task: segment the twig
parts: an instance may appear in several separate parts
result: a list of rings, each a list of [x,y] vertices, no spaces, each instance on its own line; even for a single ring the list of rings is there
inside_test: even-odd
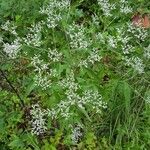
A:
[[[24,107],[25,106],[24,102],[20,96],[18,92],[13,85],[9,80],[3,71],[0,69],[0,71],[2,75],[5,79],[9,85],[15,93],[16,95],[19,99],[21,103],[21,106]]]

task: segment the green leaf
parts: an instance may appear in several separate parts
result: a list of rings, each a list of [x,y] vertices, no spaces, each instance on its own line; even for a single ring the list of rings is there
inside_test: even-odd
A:
[[[32,82],[30,82],[26,89],[26,91],[23,97],[26,98],[31,92],[35,87],[35,84],[33,80]]]
[[[88,134],[87,132],[86,139],[86,143],[88,146],[88,148],[92,150],[93,149],[96,147],[96,142],[95,144],[96,138],[96,137],[93,132],[89,132]]]
[[[92,121],[89,116],[85,109],[78,106],[77,106],[79,110],[83,113],[90,122],[92,122]]]
[[[14,149],[23,148],[24,147],[24,143],[23,142],[19,137],[15,136],[13,140],[8,146]]]
[[[130,108],[131,94],[131,89],[128,83],[124,81],[123,84],[123,90],[125,101],[125,105],[126,113],[127,111],[129,115]]]
[[[36,138],[36,137],[33,136],[29,133],[28,133],[24,135],[24,140],[29,144],[33,146],[35,150],[40,150],[39,145],[38,147],[38,142]]]

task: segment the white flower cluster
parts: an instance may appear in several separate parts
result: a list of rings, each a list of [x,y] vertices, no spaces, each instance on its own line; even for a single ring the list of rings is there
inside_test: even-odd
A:
[[[143,59],[139,59],[141,58],[135,56],[131,57],[130,57],[129,53],[130,55],[133,51],[134,53],[136,49],[132,44],[132,42],[133,38],[137,37],[139,39],[143,41],[144,41],[146,37],[147,39],[148,34],[146,30],[144,28],[140,27],[136,27],[131,24],[128,23],[127,26],[127,30],[125,30],[126,28],[126,26],[122,28],[118,28],[117,30],[117,34],[116,39],[119,45],[120,43],[121,45],[122,52],[124,55],[122,57],[125,62],[126,65],[131,67],[136,71],[141,74],[142,73],[144,72],[144,64],[142,60]],[[144,50],[144,57],[148,57],[148,50],[146,47]],[[134,55],[133,53],[132,55]]]
[[[109,36],[108,38],[108,42],[109,46],[113,48],[117,48],[117,39],[113,36]]]
[[[144,49],[144,57],[148,59],[150,59],[150,43],[149,46],[145,48]]]
[[[134,47],[131,45],[127,44],[125,45],[121,45],[121,47],[124,55],[125,54],[129,54],[130,52],[134,52]]]
[[[4,44],[3,45],[3,50],[8,56],[9,57],[12,59],[16,58],[18,54],[18,53],[20,50],[22,45],[21,43],[21,39],[19,38],[17,33],[16,30],[17,27],[8,20],[8,21],[5,22],[5,24],[1,25],[1,28],[6,31],[10,32],[11,34],[15,35],[16,38],[13,42],[9,43],[4,43],[3,40],[2,36],[0,39],[0,43]]]
[[[47,109],[46,112],[47,112],[47,116],[51,118],[52,119],[58,118],[57,117],[58,112],[53,108],[49,109]]]
[[[78,90],[79,86],[75,81],[74,74],[72,70],[71,72],[66,78],[59,82],[59,85],[62,87],[67,89],[68,87],[69,90],[76,91]]]
[[[42,24],[44,23],[40,22],[36,24],[34,24],[32,25],[30,29],[29,27],[29,33],[25,36],[27,37],[23,38],[23,42],[27,44],[27,45],[31,45],[39,47],[40,46],[42,42],[41,40],[41,36]]]
[[[70,112],[70,108],[71,106],[76,104],[77,99],[79,99],[79,97],[76,93],[76,91],[79,87],[77,83],[75,83],[74,75],[72,71],[70,76],[69,76],[65,79],[63,79],[60,83],[59,81],[59,85],[66,89],[67,89],[65,93],[67,96],[67,100],[62,100],[56,105],[55,109],[49,110],[49,116],[51,116],[51,115],[56,118],[57,117],[59,116],[64,118],[67,119],[68,119],[74,114]]]
[[[121,49],[123,54],[131,54],[129,53],[134,51],[134,47],[130,44],[129,45],[130,41],[129,43],[130,39],[131,38],[127,36],[123,33],[120,34],[119,31],[116,37],[114,36],[109,36],[108,39],[108,45],[113,48],[117,48],[119,45],[120,43],[121,45]]]
[[[35,79],[35,84],[38,86],[42,87],[43,91],[44,90],[51,86],[51,80],[49,79],[52,74],[53,74],[53,70],[49,69],[48,64],[49,66],[49,64],[42,62],[44,61],[40,59],[40,55],[35,55],[32,59],[32,60],[31,64],[33,65],[35,69],[33,70],[36,72]]]
[[[88,67],[91,63],[92,65],[96,62],[99,62],[100,61],[102,57],[100,56],[98,52],[100,52],[98,50],[94,49],[93,49],[90,54],[87,58],[88,59],[82,60],[79,64],[79,66],[83,66],[87,68],[88,68]]]
[[[64,103],[68,104],[68,106],[74,105],[78,103],[77,102],[79,99],[79,95],[77,94],[77,90],[80,88],[78,84],[78,83],[75,82],[74,74],[73,71],[72,71],[69,76],[66,77],[66,78],[59,82],[59,84],[62,88],[66,90],[65,93],[65,94],[67,97],[67,101]]]
[[[116,10],[117,9],[117,5],[118,6],[121,13],[127,14],[132,12],[132,6],[131,8],[128,4],[128,1],[124,0],[120,0],[120,2],[115,4],[111,4],[109,0],[97,0],[98,2],[98,4],[101,8],[104,14],[104,15],[108,17],[108,16],[112,16],[111,12],[112,10]]]
[[[100,5],[103,12],[105,16],[112,16],[111,11],[115,9],[116,5],[114,4],[110,4],[109,0],[96,0],[98,1],[98,5]]]
[[[96,90],[96,92],[91,90],[85,91],[81,94],[81,97],[77,92],[77,90],[81,87],[75,81],[73,72],[71,72],[71,73],[66,79],[62,80],[59,84],[61,86],[66,90],[65,92],[66,98],[65,100],[61,100],[56,106],[55,109],[49,111],[50,116],[52,114],[54,115],[55,113],[55,117],[62,117],[66,119],[68,119],[74,115],[78,115],[76,114],[71,112],[72,105],[73,106],[77,106],[81,108],[81,109],[85,109],[86,106],[92,106],[92,108],[90,110],[92,109],[93,111],[94,109],[95,113],[101,113],[101,109],[107,107],[107,104],[103,102],[102,101],[102,97]]]
[[[41,90],[46,90],[47,88],[51,86],[51,81],[46,75],[44,76],[41,74],[36,74],[34,80],[35,78],[35,84],[40,87],[43,89]]]
[[[46,111],[41,109],[39,105],[40,104],[36,104],[32,105],[30,112],[31,118],[30,125],[31,123],[31,133],[36,135],[40,135],[44,133],[45,133],[45,132],[47,129],[47,127],[45,115],[47,114]]]
[[[131,54],[129,53],[136,51],[134,49],[134,45],[133,47],[130,41],[132,40],[132,37],[128,35],[126,34],[128,33],[126,33],[124,28],[117,28],[117,37],[116,38],[118,43],[121,43],[121,47],[123,54],[126,54],[124,55],[129,54]]]
[[[107,103],[106,103],[102,101],[102,96],[97,92],[99,91],[87,90],[85,91],[84,91],[80,101],[81,101],[82,104],[83,102],[82,106],[86,104],[88,104],[88,105],[93,107],[91,108],[97,112],[95,113],[101,113],[101,108],[105,108],[103,109],[107,108]],[[81,104],[80,105],[81,107]]]
[[[122,60],[125,60],[125,64],[128,66],[131,66],[134,70],[138,72],[139,74],[144,73],[144,65],[142,60],[138,57],[133,56],[133,57],[130,58],[126,56],[122,58],[124,59]]]
[[[140,40],[143,41],[147,38],[148,34],[147,29],[146,31],[143,27],[139,26],[134,26],[131,22],[131,25],[129,22],[127,32],[131,33],[133,36],[134,37],[135,37]]]
[[[71,104],[70,101],[67,101],[61,100],[60,103],[58,103],[56,108],[57,112],[56,113],[59,118],[59,116],[60,114],[60,117],[65,118],[63,119],[68,120],[74,115],[76,115],[71,112],[70,111]]]
[[[48,56],[50,60],[51,61],[55,62],[59,62],[60,61],[62,57],[62,53],[58,52],[55,48],[54,50],[49,49]]]
[[[73,128],[72,131],[71,138],[73,143],[76,144],[78,143],[81,138],[82,138],[83,134],[81,130],[82,130],[82,127],[81,126],[77,126]]]
[[[128,53],[133,52],[134,48],[130,43],[129,45],[131,37],[129,37],[126,33],[125,31],[124,33],[124,28],[117,28],[116,31],[117,34],[113,36],[111,35],[107,36],[106,38],[108,45],[109,50],[111,48],[117,48],[121,46],[121,47],[123,54],[130,54]],[[101,38],[102,39],[104,39],[103,35]],[[103,43],[106,41],[104,40],[103,40],[104,42]]]
[[[9,57],[12,59],[16,58],[19,51],[20,51],[21,45],[19,41],[19,39],[16,39],[15,41],[10,44],[8,43],[3,43],[3,50],[8,56]]]
[[[96,41],[99,43],[105,44],[105,38],[103,34],[99,32],[95,34]]]
[[[8,20],[4,23],[6,24],[1,25],[1,28],[6,31],[8,31],[12,34],[16,36],[19,34],[16,33],[16,29],[17,27]]]
[[[118,38],[118,41],[121,41],[123,45],[124,45],[128,44],[131,38],[130,36],[129,38],[129,36],[125,34],[121,34],[121,37],[119,34],[117,38]]]
[[[120,12],[126,14],[127,14],[132,12],[132,8],[129,6],[128,5],[128,1],[125,0],[121,0],[120,3]]]
[[[38,135],[39,135],[45,132],[47,129],[46,119],[47,117],[51,117],[51,119],[58,118],[63,118],[66,120],[70,119],[72,117],[78,115],[75,113],[71,112],[72,108],[77,109],[79,107],[84,110],[86,109],[84,108],[89,108],[90,111],[95,111],[95,113],[101,114],[101,109],[103,108],[107,108],[107,104],[102,101],[102,96],[96,91],[91,90],[83,91],[85,92],[81,93],[81,96],[77,94],[77,89],[78,91],[79,87],[78,83],[75,82],[74,74],[72,71],[71,74],[65,79],[59,83],[60,87],[61,85],[65,90],[66,99],[60,101],[56,106],[51,109],[41,109],[39,105],[37,104],[33,105],[31,110],[30,113],[32,117],[31,123],[32,127],[32,133]],[[75,128],[72,135],[72,139],[75,143],[80,137],[81,139],[82,133],[77,133],[79,129],[80,128]]]
[[[74,114],[70,112],[70,102],[68,101],[61,100],[54,108],[48,109],[47,110],[47,115],[53,119],[56,118],[60,118],[58,117],[62,118],[61,117],[66,119],[67,120]]]
[[[102,57],[98,55],[100,54],[98,53],[99,51],[95,49],[93,49],[88,58],[87,58],[89,63],[94,64],[96,62],[100,61]]]
[[[87,39],[87,36],[85,31],[86,31],[85,27],[82,25],[84,24],[78,25],[74,23],[73,24],[69,26],[67,30],[67,34],[69,35],[70,39],[70,44],[71,48],[76,49],[84,49],[88,48],[91,44],[91,43],[90,39]]]
[[[60,20],[62,19],[62,13],[70,7],[70,0],[50,0],[48,5],[43,7],[42,9],[41,7],[40,13],[42,14],[46,14],[47,16],[47,23],[46,23],[48,28],[55,28]]]

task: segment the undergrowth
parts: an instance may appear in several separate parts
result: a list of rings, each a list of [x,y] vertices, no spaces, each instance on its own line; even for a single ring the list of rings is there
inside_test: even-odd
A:
[[[134,0],[130,1],[120,0],[53,0],[32,0],[28,1],[22,0],[0,0],[0,22],[1,26],[0,31],[0,102],[0,149],[3,150],[57,150],[123,150],[148,150],[150,146],[150,90],[149,86],[150,78],[150,56],[149,29],[140,24],[134,17],[139,18],[145,15],[149,16],[150,10],[150,5],[149,0]]]

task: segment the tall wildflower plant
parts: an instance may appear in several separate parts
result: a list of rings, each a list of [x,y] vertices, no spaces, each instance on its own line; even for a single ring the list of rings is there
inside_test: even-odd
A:
[[[131,96],[138,98],[145,97],[140,92],[145,92],[142,88],[146,87],[143,85],[139,91],[137,90],[143,80],[146,85],[148,84],[150,51],[149,38],[149,29],[140,26],[136,26],[132,23],[131,18],[134,13],[135,8],[132,2],[123,0],[114,1],[108,0],[98,0],[89,7],[84,1],[73,2],[69,0],[48,0],[42,5],[38,11],[37,17],[32,24],[25,24],[19,27],[19,21],[7,20],[1,25],[1,29],[2,34],[0,38],[1,55],[6,58],[7,62],[1,66],[2,71],[8,68],[7,64],[13,64],[11,69],[15,70],[18,64],[22,65],[22,70],[17,74],[23,80],[15,83],[21,85],[21,89],[25,93],[19,93],[23,98],[25,104],[29,111],[27,119],[27,123],[26,130],[38,137],[42,136],[43,138],[49,136],[50,130],[54,127],[64,132],[63,138],[76,145],[80,142],[89,131],[97,134],[97,126],[101,124],[108,123],[107,116],[109,119],[110,104],[116,103],[115,98],[119,101],[117,106],[111,110],[112,114],[121,106],[120,101],[123,100],[122,105],[124,105],[123,110],[129,111],[128,107],[138,105],[135,101],[131,102]],[[124,81],[121,86],[117,86],[118,80]],[[147,96],[145,102],[148,106],[149,102],[149,96]],[[113,93],[121,92],[119,96]],[[90,8],[92,12],[87,13]],[[111,127],[115,127],[115,122]],[[115,129],[110,134],[111,137]],[[133,91],[133,96],[130,92]],[[141,82],[139,81],[141,77]],[[34,95],[32,99],[32,94]],[[132,128],[130,133],[132,133]]]

